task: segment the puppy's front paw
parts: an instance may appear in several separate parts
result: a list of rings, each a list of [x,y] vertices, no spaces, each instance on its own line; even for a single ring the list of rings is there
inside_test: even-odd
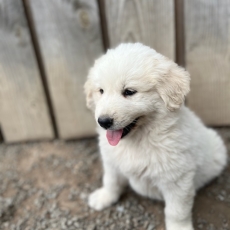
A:
[[[182,221],[184,222],[178,221],[167,221],[166,219],[166,227],[167,225],[166,229],[169,230],[194,230],[193,225],[192,227],[192,222],[190,221]]]
[[[99,211],[103,209],[108,207],[114,203],[118,200],[118,196],[117,195],[110,192],[109,191],[102,187],[102,188],[96,190],[92,193],[90,194],[88,202],[89,206],[94,209]]]

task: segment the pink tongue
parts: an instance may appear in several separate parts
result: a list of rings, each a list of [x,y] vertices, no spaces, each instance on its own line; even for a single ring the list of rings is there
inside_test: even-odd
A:
[[[110,145],[115,146],[118,144],[121,138],[123,131],[123,129],[119,129],[121,130],[107,130],[106,136],[108,141]]]

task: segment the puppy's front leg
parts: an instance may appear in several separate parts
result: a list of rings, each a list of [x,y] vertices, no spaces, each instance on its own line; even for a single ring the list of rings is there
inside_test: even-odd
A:
[[[164,184],[161,188],[165,201],[166,205],[165,209],[165,213],[166,229],[169,230],[192,230],[194,229],[192,223],[192,208],[195,194],[195,190],[193,182],[193,173],[189,173],[185,175],[178,181],[173,183],[172,182]]]
[[[103,164],[104,168],[103,183],[103,187],[100,188],[91,193],[89,197],[89,203],[88,201],[89,206],[96,210],[101,210],[108,207],[114,203],[118,200],[124,188],[127,184],[127,179],[120,173],[118,169],[116,169],[113,165],[109,163],[104,161]]]

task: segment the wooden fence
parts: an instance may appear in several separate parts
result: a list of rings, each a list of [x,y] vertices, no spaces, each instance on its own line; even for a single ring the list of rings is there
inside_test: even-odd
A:
[[[97,57],[104,53],[107,48],[113,47],[122,42],[134,42],[139,41],[154,48],[159,52],[185,66],[191,74],[191,92],[188,97],[188,105],[209,125],[230,125],[230,1],[224,0],[105,0],[0,0],[0,123],[1,129],[0,138],[6,142],[12,142],[59,138],[64,139],[81,138],[94,135],[94,118],[86,108],[83,92],[83,86],[89,68]]]

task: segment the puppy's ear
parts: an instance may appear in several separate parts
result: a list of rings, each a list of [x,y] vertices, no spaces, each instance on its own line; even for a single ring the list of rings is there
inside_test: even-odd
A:
[[[93,93],[93,87],[92,82],[90,78],[88,78],[84,86],[84,90],[86,95],[86,104],[89,109],[94,110],[94,106]]]
[[[173,111],[179,108],[183,102],[185,97],[189,91],[190,89],[189,82],[190,84],[190,76],[188,72],[186,71],[181,67],[174,63],[171,63],[171,64],[167,72],[162,76],[158,79],[157,86],[157,90],[160,96],[164,102],[168,110]]]

